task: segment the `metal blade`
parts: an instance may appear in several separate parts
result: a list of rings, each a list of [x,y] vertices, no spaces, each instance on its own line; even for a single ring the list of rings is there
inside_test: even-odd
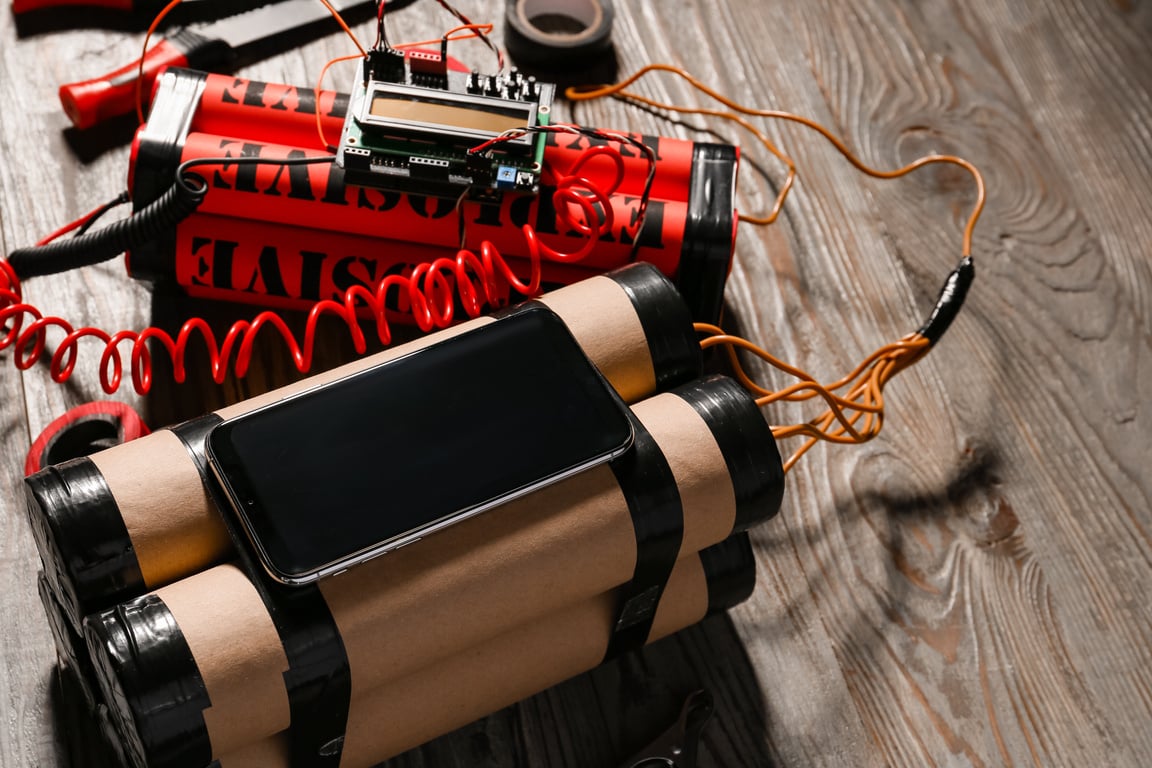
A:
[[[338,30],[339,26],[330,12],[320,0],[282,0],[240,13],[203,25],[191,25],[189,29],[208,38],[224,40],[232,49],[235,55],[242,59],[258,54],[260,48],[273,43],[277,38],[293,34],[317,36]],[[354,21],[360,21],[364,12],[375,8],[376,0],[330,0],[331,4],[343,14],[359,12]]]

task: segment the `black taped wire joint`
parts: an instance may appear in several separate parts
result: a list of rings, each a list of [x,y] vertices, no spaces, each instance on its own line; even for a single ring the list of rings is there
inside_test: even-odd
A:
[[[951,273],[942,287],[936,303],[927,321],[917,332],[934,345],[948,329],[962,307],[975,276],[974,264],[971,256],[965,256]]]
[[[564,66],[594,67],[610,46],[614,9],[610,0],[507,0],[505,42],[509,54],[518,65],[552,69]]]

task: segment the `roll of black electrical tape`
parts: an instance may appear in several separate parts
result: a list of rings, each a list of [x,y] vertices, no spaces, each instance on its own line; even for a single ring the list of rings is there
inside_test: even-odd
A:
[[[549,70],[570,67],[593,70],[603,64],[606,56],[610,57],[614,66],[614,55],[609,51],[614,10],[610,0],[508,0],[506,7],[505,45],[510,55],[519,66]]]

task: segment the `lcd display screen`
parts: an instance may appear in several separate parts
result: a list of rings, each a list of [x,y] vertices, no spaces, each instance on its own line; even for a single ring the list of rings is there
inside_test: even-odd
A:
[[[496,135],[508,130],[527,127],[531,116],[531,108],[496,110],[486,105],[482,107],[472,104],[456,104],[423,99],[419,100],[388,93],[378,93],[373,95],[368,113],[374,117],[387,119],[391,123],[418,123],[430,125],[449,126],[453,128],[484,132]]]

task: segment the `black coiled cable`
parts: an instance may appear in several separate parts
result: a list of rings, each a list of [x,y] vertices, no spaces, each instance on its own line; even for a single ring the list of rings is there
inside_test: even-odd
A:
[[[195,211],[205,197],[207,185],[202,177],[190,174],[171,186],[163,195],[128,218],[113,223],[94,232],[86,232],[75,237],[59,240],[42,245],[16,249],[9,255],[8,261],[20,279],[62,272],[107,261],[126,251],[154,240],[164,232],[169,231]]]

